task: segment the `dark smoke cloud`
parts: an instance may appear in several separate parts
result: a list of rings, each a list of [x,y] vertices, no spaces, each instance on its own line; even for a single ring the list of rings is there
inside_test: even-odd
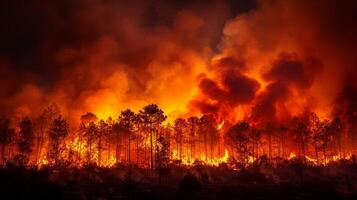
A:
[[[350,106],[354,98],[357,84],[352,77],[357,77],[357,61],[355,56],[357,27],[356,14],[357,2],[352,0],[342,1],[331,0],[323,1],[312,1],[282,0],[268,1],[260,0],[257,8],[237,16],[231,20],[227,21],[220,47],[220,53],[213,58],[213,66],[209,68],[214,75],[219,78],[213,78],[219,86],[224,89],[222,72],[238,71],[251,79],[257,80],[261,85],[260,89],[248,101],[243,116],[248,117],[263,124],[270,122],[274,123],[286,120],[295,115],[302,115],[307,111],[313,111],[323,118],[331,118],[331,108],[336,107],[342,112],[355,110]],[[234,109],[236,105],[229,107],[230,110]],[[346,84],[350,89],[346,93]],[[240,113],[232,111],[236,116]],[[218,103],[220,108],[225,106]],[[201,92],[207,94],[206,89]],[[208,101],[204,96],[204,102]],[[239,102],[233,97],[233,101]]]
[[[205,78],[203,79],[202,79],[199,85],[199,86],[203,93],[207,95],[210,98],[214,100],[220,100],[224,99],[225,93],[225,91],[219,87],[217,83],[211,79]]]
[[[217,80],[212,80],[207,78],[203,78],[200,82],[199,86],[203,95],[202,100],[195,101],[195,105],[199,108],[202,113],[213,113],[219,116],[233,111],[232,110],[236,107],[240,105],[249,104],[254,98],[256,93],[260,87],[259,83],[255,80],[243,74],[245,68],[244,62],[239,61],[236,59],[230,57],[226,57],[218,60],[211,68],[218,74]],[[207,103],[206,97],[214,101],[214,103]]]
[[[253,100],[255,94],[259,88],[259,85],[257,81],[246,76],[242,74],[232,71],[228,71],[224,76],[222,83],[224,87],[227,91],[227,100],[230,104],[235,105],[243,104],[248,103]]]
[[[290,97],[292,90],[296,90],[303,94],[307,88],[310,88],[313,81],[318,72],[322,72],[321,71],[323,67],[321,62],[315,58],[308,58],[303,60],[299,60],[296,55],[287,53],[281,53],[277,59],[273,61],[269,71],[265,74],[263,76],[267,82],[270,82],[263,92],[262,92],[257,96],[256,103],[252,110],[252,119],[258,123],[264,124],[271,123],[275,123],[279,121],[276,116],[277,104],[279,102],[284,102]]]

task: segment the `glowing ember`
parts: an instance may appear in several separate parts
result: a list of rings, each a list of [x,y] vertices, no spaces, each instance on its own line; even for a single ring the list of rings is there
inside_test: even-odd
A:
[[[224,124],[224,120],[221,120],[223,121],[219,123],[216,128],[218,129],[216,130],[221,130]]]
[[[296,158],[296,154],[292,152],[291,152],[287,159],[290,160],[291,160]]]

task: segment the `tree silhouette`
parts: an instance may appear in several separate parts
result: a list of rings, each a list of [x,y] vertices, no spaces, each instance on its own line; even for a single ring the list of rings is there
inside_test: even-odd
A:
[[[97,162],[99,166],[101,166],[102,160],[102,153],[105,148],[104,149],[103,140],[105,139],[109,136],[110,130],[110,125],[103,120],[100,120],[98,126],[97,125],[98,131],[98,135],[97,133],[98,138],[98,142],[97,146],[98,152],[98,157]]]
[[[250,126],[247,122],[243,121],[242,121],[237,123],[237,124],[230,128],[226,134],[226,140],[231,141],[227,144],[231,144],[235,148],[237,152],[239,157],[238,158],[243,165],[246,166],[247,164],[248,158],[247,160],[248,152],[248,144],[249,140],[248,135],[249,137]]]
[[[261,140],[262,130],[259,129],[254,126],[252,126],[251,129],[249,136],[250,141],[251,139],[252,147],[252,153],[253,157],[257,158],[259,156],[258,154],[259,142],[260,138]]]
[[[159,179],[161,184],[161,179],[162,175],[166,175],[168,171],[170,159],[170,145],[168,141],[162,136],[161,136],[157,139],[157,143],[155,151],[156,151],[156,170],[157,170],[159,174]]]
[[[85,134],[87,146],[87,151],[86,155],[87,165],[92,163],[93,161],[94,150],[93,145],[95,144],[95,140],[96,140],[98,136],[98,132],[99,132],[97,127],[95,123],[94,122],[90,122],[86,129]]]
[[[119,163],[121,155],[121,146],[122,140],[124,137],[124,132],[126,131],[126,127],[122,124],[118,122],[117,122],[113,124],[112,134],[111,138],[114,139],[111,141],[115,143],[115,151],[116,163]]]
[[[281,126],[277,131],[278,131],[280,146],[279,144],[279,156],[281,155],[284,159],[286,156],[286,143],[285,145],[286,136],[288,132],[289,129],[285,126]]]
[[[11,123],[10,119],[2,117],[1,119],[0,117],[0,136],[1,154],[1,159],[2,163],[5,163],[6,157],[6,153],[5,155],[6,148],[11,142],[13,138],[15,132],[13,128],[10,127]]]
[[[304,120],[297,117],[295,117],[292,119],[293,123],[293,130],[295,134],[297,142],[299,146],[300,151],[299,152],[299,158],[303,161],[307,160],[306,159],[306,148],[307,138],[309,137],[310,133],[308,129],[308,125]]]
[[[213,116],[211,115],[204,115],[200,118],[199,123],[199,134],[203,142],[204,145],[205,157],[206,162],[208,159],[208,144],[210,147],[210,154],[211,160],[213,157],[213,151],[214,145],[218,139],[218,132],[216,128],[217,124]]]
[[[199,126],[199,118],[195,116],[194,116],[187,119],[187,123],[189,128],[189,141],[191,149],[190,151],[191,155],[190,154],[191,158],[195,158],[195,140]]]
[[[36,131],[37,131],[36,153],[36,161],[38,161],[42,153],[43,146],[45,142],[46,136],[49,130],[49,128],[54,119],[60,115],[59,107],[55,104],[53,104],[48,107],[38,116],[34,122],[34,126]]]
[[[180,159],[182,159],[183,148],[184,134],[185,130],[187,126],[187,124],[185,120],[181,118],[179,118],[174,121],[174,135],[176,146],[176,151],[178,154]]]
[[[272,142],[273,138],[273,137],[276,129],[272,123],[269,122],[265,124],[264,131],[268,138],[268,158],[271,159],[272,159],[273,155],[273,143],[272,145],[273,141]]]
[[[124,133],[127,138],[128,142],[128,148],[127,146],[128,152],[128,164],[130,164],[131,160],[131,140],[133,139],[133,135],[135,130],[135,126],[138,120],[138,116],[133,112],[129,109],[126,110],[121,112],[120,116],[119,117],[119,123],[121,123],[122,124]]]
[[[342,157],[342,131],[344,127],[344,125],[341,119],[337,117],[331,121],[329,128],[328,126],[328,130],[330,134],[331,136],[332,134],[333,140],[335,141],[338,151],[337,149],[340,160]]]
[[[80,129],[82,134],[85,139],[86,143],[86,163],[87,165],[92,163],[93,159],[93,150],[94,140],[97,139],[98,133],[98,129],[95,123],[97,122],[98,118],[96,115],[90,112],[87,113],[81,116],[81,122]],[[81,149],[78,150],[81,151]]]
[[[49,132],[50,143],[49,148],[48,157],[49,159],[55,166],[58,165],[60,156],[64,149],[62,148],[65,148],[60,146],[63,145],[64,140],[68,134],[68,124],[64,118],[63,119],[61,115],[56,118],[53,121],[50,127]]]
[[[154,134],[156,134],[160,125],[161,125],[163,121],[165,121],[167,117],[165,116],[163,111],[155,104],[151,104],[146,106],[141,110],[140,109],[139,115],[146,127],[148,127],[150,138],[150,167],[152,170],[154,166],[153,153],[153,139]]]
[[[34,134],[33,127],[32,123],[30,119],[26,117],[27,118],[25,118],[19,122],[19,127],[20,129],[19,134],[19,138],[17,142],[20,154],[18,158],[21,165],[22,164],[26,164],[29,160],[30,154],[32,151],[32,147],[31,147],[34,137],[33,138]]]

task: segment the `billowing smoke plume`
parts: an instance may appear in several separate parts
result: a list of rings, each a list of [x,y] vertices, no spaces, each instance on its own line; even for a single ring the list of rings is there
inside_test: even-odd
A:
[[[259,1],[258,8],[237,16],[233,19],[228,21],[224,29],[224,35],[220,44],[220,53],[214,55],[210,65],[210,73],[206,73],[210,78],[203,76],[200,83],[201,94],[193,102],[193,107],[204,112],[213,112],[220,113],[223,117],[235,120],[249,118],[260,124],[280,122],[308,111],[314,111],[322,118],[330,118],[332,114],[337,114],[332,110],[340,110],[338,116],[348,115],[346,111],[356,113],[352,103],[356,97],[356,81],[347,77],[357,77],[357,61],[354,55],[356,51],[356,44],[357,25],[355,8],[357,8],[355,1],[314,1],[277,0],[273,1]],[[234,85],[233,89],[228,85]]]
[[[226,20],[255,6],[253,0],[244,3],[229,1],[182,1],[178,3],[159,0],[147,1],[82,0],[78,1],[21,1],[5,0],[0,3],[1,27],[0,46],[1,96],[0,109],[2,114],[20,116],[35,116],[45,107],[53,102],[59,105],[63,113],[69,118],[78,119],[80,115],[89,111],[96,113],[100,117],[105,118],[110,115],[115,116],[122,110],[126,108],[138,109],[149,103],[156,103],[172,117],[186,112],[186,105],[191,99],[197,87],[196,76],[206,70],[206,64],[212,55]]]
[[[37,115],[45,106],[55,102],[70,120],[78,120],[81,114],[92,111],[102,118],[116,115],[125,108],[139,109],[148,103],[157,103],[172,118],[183,115],[211,113],[220,118],[234,120],[249,118],[262,123],[283,121],[308,110],[316,112],[320,117],[329,118],[331,113],[350,120],[355,118],[356,108],[355,103],[357,87],[357,68],[356,63],[357,41],[356,2],[352,0],[341,1],[333,0],[317,1],[299,0],[221,1],[217,0],[203,1],[181,1],[177,3],[161,0],[143,1],[135,0],[127,2],[95,0],[34,2],[7,0],[0,2],[0,24],[2,32],[0,38],[0,98],[1,114],[16,116]]]

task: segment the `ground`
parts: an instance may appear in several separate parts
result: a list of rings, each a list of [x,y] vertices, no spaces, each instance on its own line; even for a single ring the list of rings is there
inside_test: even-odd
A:
[[[244,199],[325,199],[357,199],[357,164],[349,161],[336,163],[332,163],[327,166],[307,166],[297,162],[288,162],[273,166],[266,163],[259,163],[244,170],[232,170],[224,164],[218,167],[213,167],[198,165],[189,167],[179,166],[170,166],[170,169],[158,171],[146,169],[140,169],[133,166],[119,166],[112,168],[99,168],[92,166],[80,169],[60,167],[56,169],[52,168],[32,169],[11,165],[6,166],[0,170],[0,192],[3,199],[135,199]]]

